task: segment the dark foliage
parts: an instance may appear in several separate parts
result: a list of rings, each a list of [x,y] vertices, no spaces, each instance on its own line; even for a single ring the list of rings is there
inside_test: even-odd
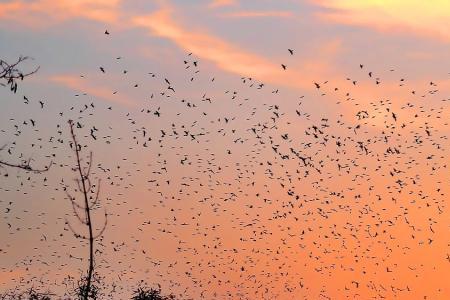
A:
[[[173,300],[176,298],[172,295],[165,296],[161,294],[161,290],[145,287],[139,286],[134,292],[132,298],[132,300]]]
[[[41,292],[37,289],[33,287],[32,287],[25,291],[20,291],[17,289],[0,294],[0,299],[3,300],[51,300],[52,293],[48,292]]]

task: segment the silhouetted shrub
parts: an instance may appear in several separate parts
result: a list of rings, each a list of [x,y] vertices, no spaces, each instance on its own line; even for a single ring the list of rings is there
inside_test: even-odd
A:
[[[132,298],[132,300],[172,300],[176,298],[172,295],[167,296],[161,295],[161,290],[157,289],[150,288],[139,286],[134,292]]]
[[[21,292],[16,289],[9,291],[6,292],[0,295],[0,299],[5,300],[51,300],[52,293],[48,292],[41,292],[33,287],[29,289]]]

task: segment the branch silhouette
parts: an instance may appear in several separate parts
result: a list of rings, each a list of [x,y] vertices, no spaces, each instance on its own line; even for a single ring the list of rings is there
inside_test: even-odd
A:
[[[25,77],[29,76],[35,73],[39,70],[39,66],[31,72],[24,72],[19,69],[18,66],[25,61],[31,59],[30,57],[26,56],[21,56],[13,63],[9,63],[1,59],[0,60],[0,85],[5,86],[9,85],[11,90],[15,93],[17,92],[17,88],[18,86],[17,81],[23,81]],[[1,81],[7,81],[5,83]]]
[[[0,161],[0,167],[4,166],[13,168],[17,168],[21,169],[35,173],[41,173],[45,172],[49,170],[53,163],[52,161],[46,166],[42,169],[38,169],[31,167],[31,159],[28,159],[16,164],[17,163],[12,163],[1,160]],[[1,151],[7,146],[5,145],[1,147],[0,146],[0,151]]]
[[[16,94],[18,85],[17,82],[19,80],[24,80],[24,78],[33,74],[37,72],[40,67],[37,68],[30,72],[24,73],[19,69],[19,65],[30,58],[26,56],[20,56],[17,61],[11,64],[1,59],[0,60],[0,86],[5,86],[9,85],[11,90]],[[30,166],[31,159],[25,160],[20,163],[12,163],[0,160],[0,167],[3,166],[22,169],[28,171],[36,173],[41,173],[49,170],[52,164],[52,162],[49,163],[49,165],[41,169],[36,169]],[[5,146],[0,147],[0,151],[4,150]]]
[[[75,154],[76,160],[76,165],[73,170],[77,173],[78,178],[74,180],[77,184],[77,191],[82,194],[83,200],[81,204],[77,202],[75,197],[74,197],[66,190],[67,195],[72,204],[73,212],[76,217],[81,224],[87,227],[88,233],[87,235],[79,234],[67,220],[66,223],[76,238],[88,240],[89,244],[89,264],[86,279],[86,283],[81,287],[82,297],[85,300],[89,299],[91,297],[92,289],[92,283],[95,265],[94,262],[94,244],[95,240],[102,236],[107,226],[107,214],[105,210],[105,221],[101,229],[95,234],[94,233],[92,218],[92,212],[96,207],[99,201],[100,185],[100,180],[98,180],[97,184],[92,184],[91,178],[92,154],[91,151],[88,158],[89,160],[84,166],[82,165],[81,150],[81,146],[78,142],[74,130],[74,124],[72,120],[69,120],[70,133],[72,138],[72,142],[70,145]]]

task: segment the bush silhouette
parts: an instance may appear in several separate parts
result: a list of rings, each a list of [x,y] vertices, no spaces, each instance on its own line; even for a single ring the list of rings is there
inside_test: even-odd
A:
[[[138,287],[134,292],[132,298],[130,299],[135,300],[173,300],[176,298],[172,295],[166,296],[161,295],[161,290],[157,289],[150,288],[144,287]]]

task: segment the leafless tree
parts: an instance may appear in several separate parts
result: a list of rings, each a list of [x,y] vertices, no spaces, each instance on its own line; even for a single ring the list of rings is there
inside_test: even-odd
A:
[[[72,139],[71,147],[74,151],[76,159],[76,165],[73,169],[77,174],[77,180],[76,178],[77,187],[76,191],[82,195],[83,200],[79,202],[68,191],[67,194],[71,202],[74,214],[80,223],[87,227],[88,234],[84,235],[79,233],[71,226],[70,222],[66,221],[69,227],[74,234],[76,238],[88,240],[89,244],[89,265],[85,284],[81,290],[82,292],[82,299],[92,298],[92,282],[95,264],[94,263],[94,241],[103,235],[107,224],[107,214],[105,210],[105,220],[102,228],[96,233],[94,233],[94,227],[92,221],[92,211],[98,207],[100,188],[100,180],[98,180],[97,184],[93,184],[91,180],[92,157],[92,153],[91,151],[88,157],[88,161],[83,165],[83,160],[81,156],[82,147],[78,142],[74,130],[74,124],[72,120],[69,120],[70,132]]]
[[[26,77],[31,75],[35,73],[40,69],[38,67],[32,71],[28,72],[24,72],[20,70],[18,66],[25,61],[31,59],[26,56],[21,56],[13,63],[9,63],[1,59],[0,60],[0,85],[5,86],[9,85],[12,92],[17,93],[18,84],[16,83],[20,80],[21,81]]]
[[[35,73],[39,70],[39,67],[30,72],[23,72],[19,69],[19,65],[30,58],[26,56],[20,56],[17,61],[11,64],[1,59],[0,60],[0,86],[8,86],[9,84],[11,90],[15,93],[17,92],[17,80],[22,80],[26,77],[31,75]],[[36,173],[41,173],[46,171],[52,166],[52,162],[47,166],[41,169],[36,169],[31,167],[30,163],[31,159],[25,160],[19,163],[12,163],[0,160],[0,167],[10,167],[17,168]],[[5,145],[0,148],[0,152],[7,146]]]
[[[38,169],[31,167],[31,159],[27,159],[29,160],[24,160],[17,164],[15,163],[11,163],[1,160],[0,161],[0,168],[2,167],[6,167],[17,168],[21,169],[35,173],[41,173],[49,170],[53,163],[51,162],[46,166],[41,169]],[[0,148],[0,152],[7,146],[5,145],[1,147]]]

